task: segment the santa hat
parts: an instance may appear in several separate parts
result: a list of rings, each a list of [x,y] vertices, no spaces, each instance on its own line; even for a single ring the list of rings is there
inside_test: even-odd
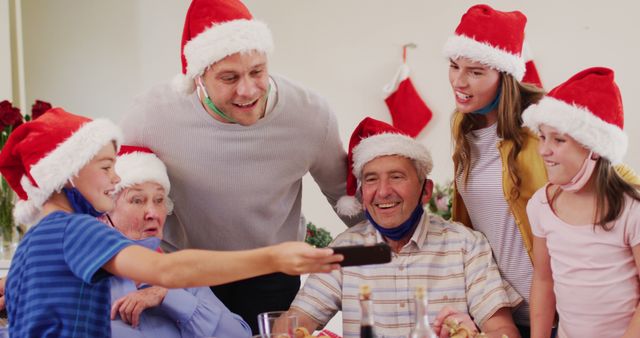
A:
[[[521,82],[531,84],[540,88],[544,88],[543,87],[537,68],[533,59],[533,54],[527,42],[525,40],[523,47],[522,55],[524,59],[525,63],[525,67],[526,71]]]
[[[529,106],[523,113],[523,124],[538,133],[540,124],[548,125],[570,136],[589,149],[614,163],[620,163],[628,147],[628,137],[623,131],[624,118],[622,101],[619,89],[614,80],[614,72],[609,68],[595,67],[581,71],[549,92],[545,97],[536,104]]]
[[[116,194],[124,189],[140,183],[149,182],[159,183],[164,189],[167,195],[170,190],[170,182],[168,176],[166,167],[162,161],[155,155],[150,148],[142,147],[123,145],[120,150],[115,166],[115,170],[121,180],[116,186]]]
[[[19,198],[14,209],[15,220],[19,223],[29,225],[36,221],[43,205],[53,193],[61,190],[65,184],[81,170],[108,142],[115,142],[117,148],[121,142],[122,136],[120,129],[111,121],[104,119],[93,120],[66,112],[61,108],[53,108],[33,121],[23,124],[12,132],[0,154],[0,171]]]
[[[495,69],[510,74],[520,82],[525,74],[525,62],[521,55],[524,38],[524,31],[527,19],[525,15],[518,11],[508,12],[497,11],[487,5],[474,5],[462,17],[454,36],[450,37],[446,43],[444,49],[445,56],[453,60],[463,57],[476,61]]]
[[[228,56],[240,52],[248,52],[254,50],[269,53],[273,50],[273,42],[271,33],[268,27],[263,23],[254,19],[248,9],[239,0],[193,0],[187,12],[182,36],[181,49],[182,73],[175,78],[173,85],[177,91],[187,94],[192,93],[195,89],[194,81],[198,76],[202,75],[207,67]]]
[[[351,137],[349,144],[346,195],[341,197],[336,205],[339,215],[353,216],[362,211],[362,206],[355,196],[361,176],[364,165],[374,159],[381,156],[398,155],[406,157],[414,161],[419,177],[426,178],[433,166],[431,156],[426,147],[400,130],[384,122],[367,117],[356,127]]]

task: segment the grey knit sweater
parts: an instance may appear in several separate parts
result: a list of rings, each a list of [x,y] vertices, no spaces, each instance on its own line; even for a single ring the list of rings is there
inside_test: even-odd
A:
[[[339,136],[335,115],[322,98],[282,77],[272,76],[277,88],[276,104],[272,111],[254,125],[248,126],[222,123],[212,118],[201,105],[195,93],[187,96],[177,93],[167,84],[155,87],[135,101],[132,110],[125,115],[121,122],[126,144],[147,146],[152,149],[167,166],[171,183],[171,197],[175,204],[173,215],[169,216],[165,228],[165,241],[176,248],[194,248],[224,250],[247,249],[297,239],[300,222],[302,186],[302,177],[309,171],[332,206],[345,192],[346,168],[346,154]]]

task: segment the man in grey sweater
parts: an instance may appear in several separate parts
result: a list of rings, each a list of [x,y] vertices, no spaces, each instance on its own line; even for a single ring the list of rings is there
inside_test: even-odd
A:
[[[345,192],[346,168],[346,154],[338,134],[336,118],[326,102],[316,94],[282,77],[268,74],[268,56],[273,44],[270,32],[266,25],[253,19],[246,7],[238,1],[194,0],[188,11],[182,39],[182,73],[173,83],[159,86],[138,98],[121,123],[127,143],[151,148],[167,166],[172,184],[172,198],[175,203],[174,214],[168,218],[164,237],[168,245],[176,249],[190,248],[232,250],[255,248],[289,240],[300,240],[301,212],[302,178],[309,171],[333,207]],[[276,274],[233,283],[214,288],[216,294],[231,311],[241,315],[257,332],[256,315],[261,312],[287,309],[297,292],[300,282],[298,277]],[[346,223],[356,224],[361,218],[343,218]]]

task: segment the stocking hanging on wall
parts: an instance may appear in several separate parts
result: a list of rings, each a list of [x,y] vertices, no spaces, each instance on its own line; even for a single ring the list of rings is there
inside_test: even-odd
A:
[[[386,95],[385,102],[389,109],[392,119],[393,126],[415,138],[432,118],[432,112],[422,99],[416,90],[409,76],[409,68],[406,63],[406,45],[403,51],[403,63],[391,83],[384,87],[384,91]]]
[[[525,74],[522,80],[522,83],[532,84],[540,88],[543,88],[543,86],[538,72],[535,64],[533,60],[533,55],[526,41],[523,45],[522,56],[526,62],[525,65],[526,69]]]

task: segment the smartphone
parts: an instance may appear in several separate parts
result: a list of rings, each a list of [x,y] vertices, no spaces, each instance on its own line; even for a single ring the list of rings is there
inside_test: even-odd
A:
[[[341,254],[344,256],[344,260],[338,263],[343,267],[350,266],[355,266],[373,264],[379,264],[391,262],[391,248],[385,243],[379,243],[374,245],[365,245],[345,246],[331,247],[336,254]]]

